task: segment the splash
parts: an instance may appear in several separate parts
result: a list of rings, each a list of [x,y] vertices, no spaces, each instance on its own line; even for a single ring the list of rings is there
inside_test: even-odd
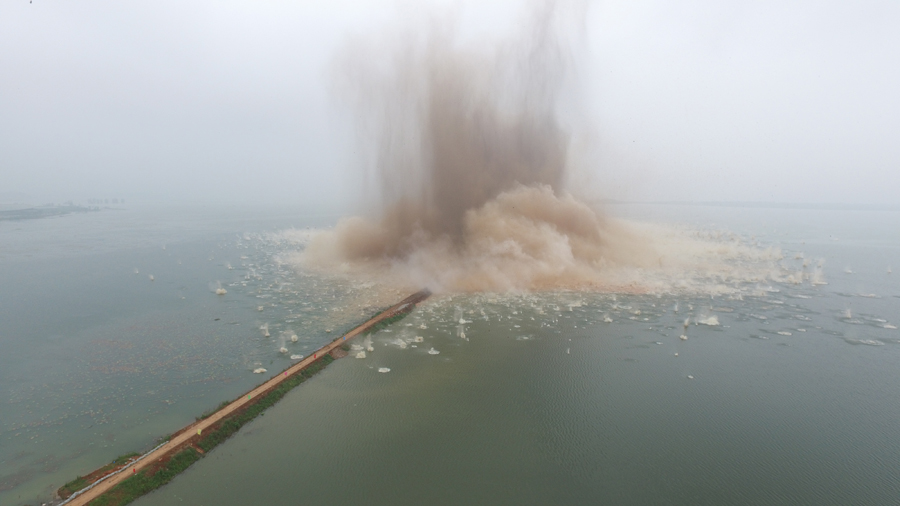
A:
[[[374,182],[376,213],[341,220],[334,229],[311,234],[296,261],[305,266],[358,275],[370,275],[415,288],[426,286],[433,291],[518,291],[572,289],[639,292],[704,287],[713,293],[738,278],[758,281],[766,278],[780,252],[760,251],[722,241],[697,239],[690,231],[667,229],[611,219],[564,189],[574,166],[572,122],[563,111],[581,110],[575,64],[583,11],[581,5],[548,2],[533,6],[522,29],[510,40],[474,47],[464,44],[453,30],[439,25],[430,33],[410,28],[387,43],[369,40],[348,46],[341,58],[340,91],[358,114],[363,152],[368,153],[363,178]]]
[[[371,275],[412,286],[427,286],[434,290],[471,292],[482,291],[522,291],[570,289],[640,293],[680,291],[684,292],[731,293],[746,283],[756,283],[784,277],[776,265],[781,256],[779,249],[759,249],[747,245],[738,237],[709,236],[689,229],[612,219],[604,216],[569,194],[558,194],[548,186],[528,187],[519,185],[480,207],[466,212],[459,244],[444,236],[417,235],[406,238],[408,251],[401,255],[353,255],[346,241],[358,241],[367,233],[377,242],[391,235],[382,232],[383,223],[361,218],[345,219],[332,230],[323,232],[308,244],[297,262],[362,276]]]
[[[719,326],[720,324],[717,315],[714,315],[703,318],[698,318],[696,323],[709,326]]]

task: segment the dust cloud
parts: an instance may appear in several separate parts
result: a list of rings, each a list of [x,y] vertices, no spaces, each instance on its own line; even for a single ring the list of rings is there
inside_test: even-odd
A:
[[[758,251],[738,243],[696,238],[692,232],[612,219],[567,192],[564,186],[572,169],[573,127],[563,120],[565,111],[578,111],[577,46],[583,35],[583,6],[549,2],[532,5],[525,20],[512,38],[492,44],[464,44],[457,31],[438,22],[394,31],[382,40],[356,40],[338,58],[338,95],[349,103],[357,117],[362,151],[366,155],[360,177],[366,182],[375,211],[369,216],[342,219],[333,229],[316,232],[296,259],[302,266],[377,278],[436,291],[515,291],[577,289],[639,292],[676,289],[724,290],[729,282],[764,279],[777,252]]]

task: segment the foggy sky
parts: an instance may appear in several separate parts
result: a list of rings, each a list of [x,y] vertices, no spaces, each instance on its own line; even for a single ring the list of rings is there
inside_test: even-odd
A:
[[[387,2],[264,2],[181,1],[81,2],[9,0],[0,4],[0,193],[21,192],[42,200],[105,198],[298,203],[323,210],[349,209],[360,187],[353,168],[358,162],[350,113],[333,94],[333,56],[349,37],[384,32],[419,4]],[[775,2],[750,4],[710,1],[685,2],[624,1],[591,3],[586,20],[587,45],[579,73],[588,108],[590,153],[579,182],[589,181],[597,197],[639,200],[894,204],[900,188],[900,2]],[[467,39],[495,37],[521,16],[517,2],[488,2],[487,6],[466,5],[456,16]]]

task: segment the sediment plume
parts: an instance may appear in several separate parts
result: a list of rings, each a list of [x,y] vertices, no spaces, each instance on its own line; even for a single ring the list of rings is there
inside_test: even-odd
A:
[[[722,249],[711,243],[690,243],[683,232],[674,245],[660,242],[673,237],[672,231],[653,230],[609,218],[564,189],[571,166],[572,125],[563,121],[563,111],[578,110],[577,41],[582,38],[583,6],[556,1],[532,5],[526,22],[513,38],[493,44],[466,45],[454,30],[432,22],[428,31],[412,28],[394,31],[388,42],[365,40],[350,44],[339,60],[339,92],[357,113],[364,163],[362,176],[374,190],[375,210],[366,217],[343,218],[334,228],[314,234],[298,259],[304,266],[385,277],[410,286],[427,286],[435,291],[519,291],[576,288],[645,291],[673,285],[680,272],[701,270],[705,279],[744,275],[760,277],[759,269],[738,274],[726,264],[757,262],[760,255],[748,249],[733,248],[716,259],[712,251]]]

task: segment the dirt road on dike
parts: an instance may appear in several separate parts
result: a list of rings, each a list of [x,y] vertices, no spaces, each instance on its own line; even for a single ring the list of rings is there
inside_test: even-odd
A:
[[[135,473],[167,456],[174,451],[181,448],[198,435],[198,431],[205,430],[290,377],[341,345],[347,340],[356,336],[383,320],[391,317],[426,299],[431,293],[427,290],[423,290],[408,297],[314,352],[312,356],[308,356],[208,417],[184,428],[168,442],[145,456],[139,461],[128,466],[118,473],[108,478],[84,493],[66,502],[66,506],[84,506]]]

